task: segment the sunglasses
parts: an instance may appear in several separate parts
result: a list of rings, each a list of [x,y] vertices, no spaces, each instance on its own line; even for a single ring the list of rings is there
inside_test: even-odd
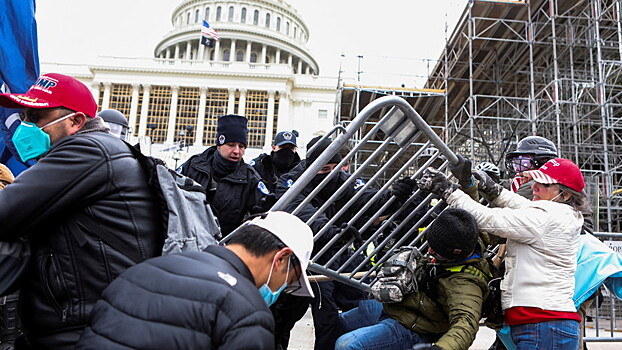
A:
[[[293,255],[291,255],[291,257],[289,261],[290,267],[290,271],[293,270],[296,278],[292,284],[287,286],[283,291],[285,293],[290,294],[295,292],[301,289],[302,287],[300,284],[300,278],[301,274],[298,271],[297,266],[300,266],[298,259]]]
[[[512,159],[511,158],[511,163],[512,167],[515,172],[520,173],[525,171],[532,170],[536,168],[536,164],[535,160],[531,157],[527,156],[518,156]]]

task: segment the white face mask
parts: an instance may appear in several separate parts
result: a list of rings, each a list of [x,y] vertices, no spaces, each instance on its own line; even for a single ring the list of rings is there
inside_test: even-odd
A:
[[[557,195],[551,199],[550,200],[550,201],[557,202],[557,200],[556,199],[560,197],[563,193],[563,191],[559,190],[561,191],[557,194],[559,195]]]

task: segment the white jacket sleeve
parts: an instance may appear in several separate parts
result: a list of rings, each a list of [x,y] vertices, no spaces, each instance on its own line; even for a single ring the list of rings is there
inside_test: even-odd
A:
[[[470,197],[460,190],[457,190],[448,197],[447,202],[451,207],[464,209],[472,214],[476,219],[481,230],[502,237],[512,239],[525,244],[530,244],[538,240],[546,232],[551,222],[551,213],[540,206],[534,206],[532,202],[525,199],[506,190],[502,191],[501,195],[495,200],[495,204],[506,206],[501,208],[490,208],[473,201]]]

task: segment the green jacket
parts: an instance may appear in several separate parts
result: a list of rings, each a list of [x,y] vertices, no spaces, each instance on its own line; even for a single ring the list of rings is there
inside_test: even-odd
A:
[[[391,317],[397,320],[406,327],[419,334],[441,337],[434,344],[445,350],[467,350],[474,340],[479,327],[478,324],[481,317],[481,311],[483,302],[488,293],[487,283],[490,277],[490,271],[487,261],[481,257],[461,263],[455,270],[460,270],[460,266],[467,264],[478,269],[475,274],[470,272],[455,272],[439,279],[436,300],[432,300],[422,290],[406,296],[402,302],[391,304],[384,304],[384,310]],[[456,265],[439,265],[445,268],[449,268]],[[422,269],[424,264],[420,264],[416,269]]]

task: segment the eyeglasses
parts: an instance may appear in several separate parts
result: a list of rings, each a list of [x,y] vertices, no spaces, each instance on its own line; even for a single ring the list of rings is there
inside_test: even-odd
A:
[[[292,284],[287,286],[283,291],[285,293],[290,294],[295,292],[301,289],[300,280],[300,273],[299,275],[297,266],[300,266],[297,258],[293,255],[291,255],[290,262],[290,270],[293,270],[296,278]]]

